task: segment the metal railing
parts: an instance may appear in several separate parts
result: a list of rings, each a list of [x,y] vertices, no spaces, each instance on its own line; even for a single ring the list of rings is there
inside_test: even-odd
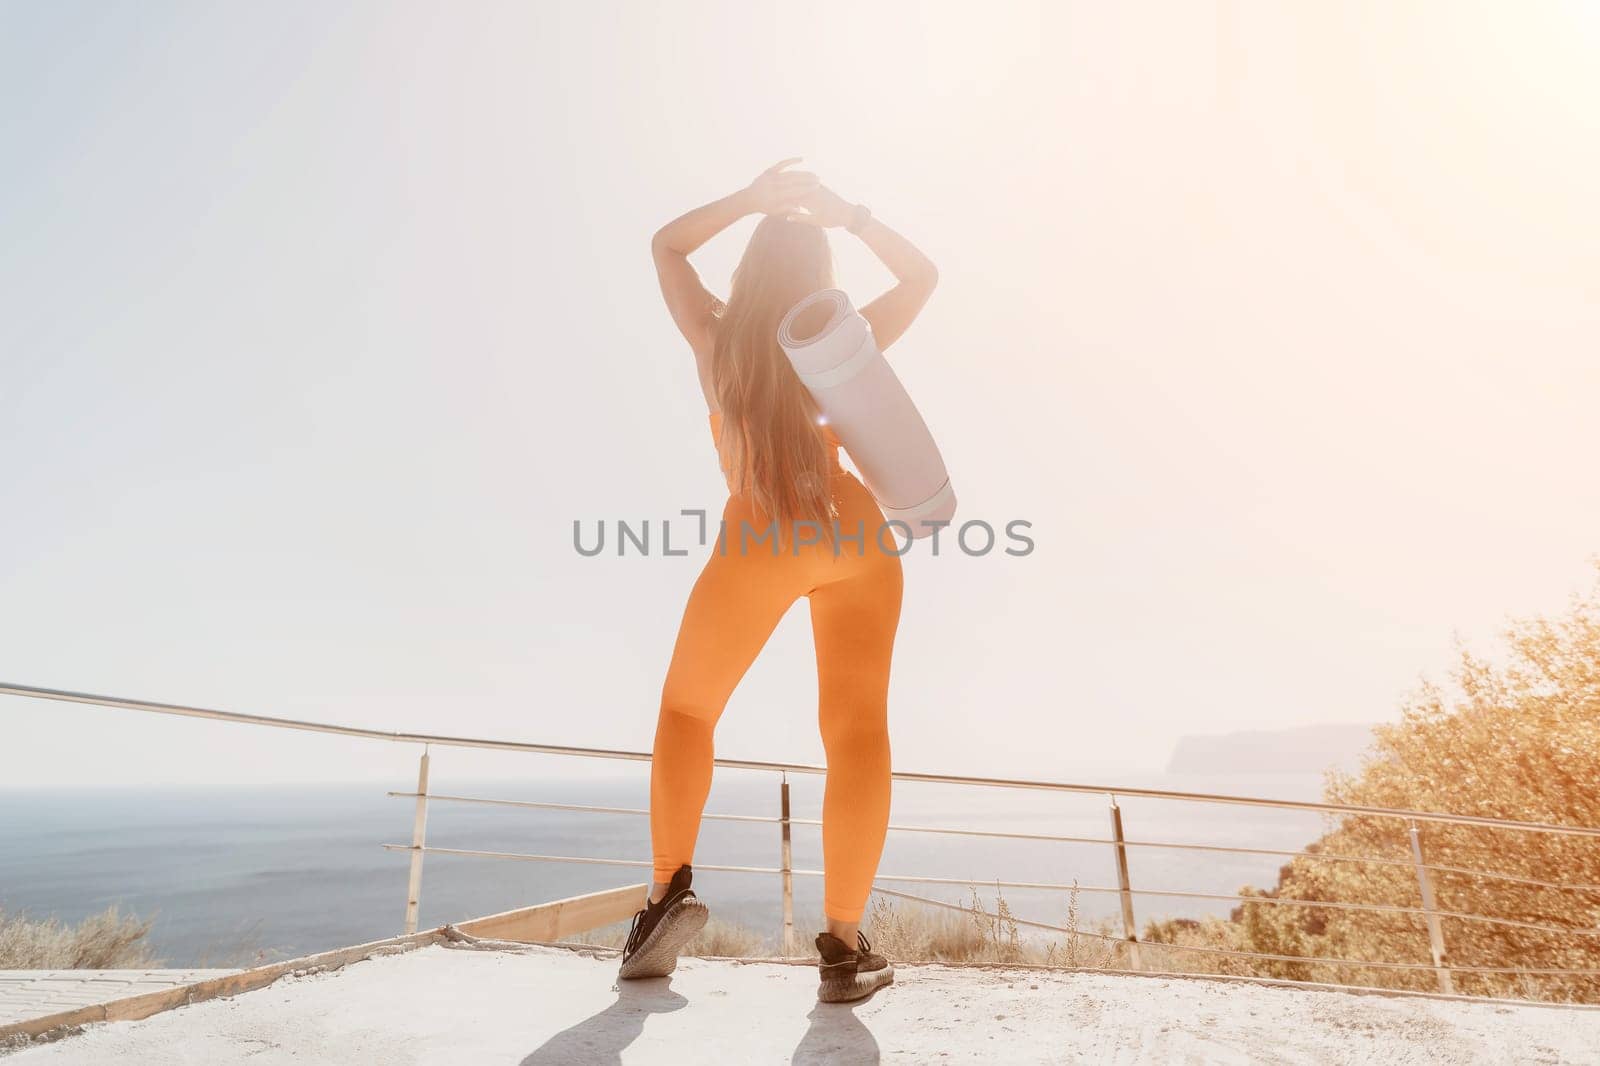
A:
[[[1124,951],[1133,970],[1145,968],[1135,917],[1136,896],[1355,911],[1421,918],[1427,932],[1431,961],[1415,962],[1281,954],[1162,942],[1143,945],[1163,952],[1357,969],[1434,972],[1441,993],[1455,994],[1453,973],[1502,974],[1525,976],[1600,976],[1600,968],[1460,965],[1449,958],[1442,926],[1442,918],[1569,937],[1600,937],[1599,929],[1445,909],[1438,905],[1432,875],[1444,873],[1549,889],[1600,895],[1600,885],[1556,881],[1425,861],[1420,826],[1427,823],[1599,839],[1600,828],[1347,804],[1011,778],[894,771],[894,780],[950,785],[1037,790],[1109,797],[1109,838],[984,830],[956,827],[890,824],[889,831],[1097,845],[1112,848],[1118,882],[1113,886],[878,873],[873,891],[930,905],[972,912],[972,908],[881,886],[880,882],[1005,887],[1117,895],[1122,929],[1120,937],[1009,916],[1018,925],[1107,941]],[[0,683],[0,694],[401,743],[421,746],[415,792],[389,792],[388,796],[415,800],[411,843],[382,845],[385,849],[410,853],[404,930],[417,931],[424,857],[427,853],[526,862],[551,862],[651,868],[652,861],[606,857],[515,853],[444,847],[426,842],[429,803],[465,803],[527,809],[648,816],[645,809],[437,794],[428,792],[432,746],[456,747],[649,762],[651,753],[358,728],[158,702]],[[1118,796],[1401,820],[1412,852],[1406,859],[1126,838]],[[1133,848],[1289,858],[1410,868],[1416,879],[1420,906],[1142,888],[1133,886],[1126,854]],[[823,877],[823,871],[793,867],[791,830],[794,825],[821,825],[821,820],[791,817],[788,774],[826,774],[826,766],[773,761],[715,758],[718,767],[780,772],[778,816],[705,813],[705,819],[779,824],[781,866],[696,864],[696,870],[781,875],[784,952],[794,954],[793,877]]]

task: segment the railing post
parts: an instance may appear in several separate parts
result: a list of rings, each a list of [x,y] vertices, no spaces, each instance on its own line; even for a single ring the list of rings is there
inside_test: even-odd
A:
[[[789,784],[785,773],[782,777],[780,787],[781,862],[782,876],[783,949],[786,956],[795,955],[793,912],[791,821]]]
[[[1448,965],[1448,960],[1432,884],[1424,861],[1417,824],[1413,820],[1409,827],[1409,836],[1430,943],[1432,958],[1436,970],[1440,992],[1447,994],[1454,994],[1453,977]]]
[[[1116,863],[1125,939],[1128,946],[1132,966],[1136,970],[1142,969],[1141,958],[1137,935],[1126,850],[1120,809],[1113,794],[1111,798],[1110,817],[1116,856]]]
[[[420,758],[408,885],[408,892],[404,931],[407,936],[417,932],[425,842],[430,756],[426,744]]]

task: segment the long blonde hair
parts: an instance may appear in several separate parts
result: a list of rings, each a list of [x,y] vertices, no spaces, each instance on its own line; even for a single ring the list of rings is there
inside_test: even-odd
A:
[[[816,406],[777,341],[777,325],[790,308],[806,295],[835,285],[831,249],[823,228],[768,215],[758,224],[733,275],[730,295],[720,314],[712,351],[712,382],[722,416],[721,443],[736,491],[746,492],[777,528],[779,542],[786,542],[795,522],[815,522],[824,541],[832,542],[831,526],[835,515],[829,484],[829,452],[819,433]]]

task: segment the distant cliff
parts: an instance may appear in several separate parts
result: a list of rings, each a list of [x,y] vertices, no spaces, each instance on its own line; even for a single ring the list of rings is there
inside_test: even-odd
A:
[[[1224,734],[1182,736],[1178,739],[1166,769],[1168,773],[1183,774],[1320,773],[1332,765],[1351,772],[1359,768],[1361,753],[1372,743],[1370,724],[1321,724],[1281,730],[1239,732]]]

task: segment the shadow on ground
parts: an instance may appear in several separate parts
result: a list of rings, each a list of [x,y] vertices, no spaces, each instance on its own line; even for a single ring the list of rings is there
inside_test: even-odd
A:
[[[522,1066],[620,1066],[623,1052],[642,1034],[647,1017],[682,1010],[691,1001],[671,989],[671,978],[618,983],[618,998],[604,1009],[555,1035],[520,1061]],[[833,1064],[837,1066],[874,1066],[881,1058],[877,1041],[851,1008],[860,1004],[826,1004],[817,1002],[809,1015],[810,1025],[792,1054],[791,1064]]]

